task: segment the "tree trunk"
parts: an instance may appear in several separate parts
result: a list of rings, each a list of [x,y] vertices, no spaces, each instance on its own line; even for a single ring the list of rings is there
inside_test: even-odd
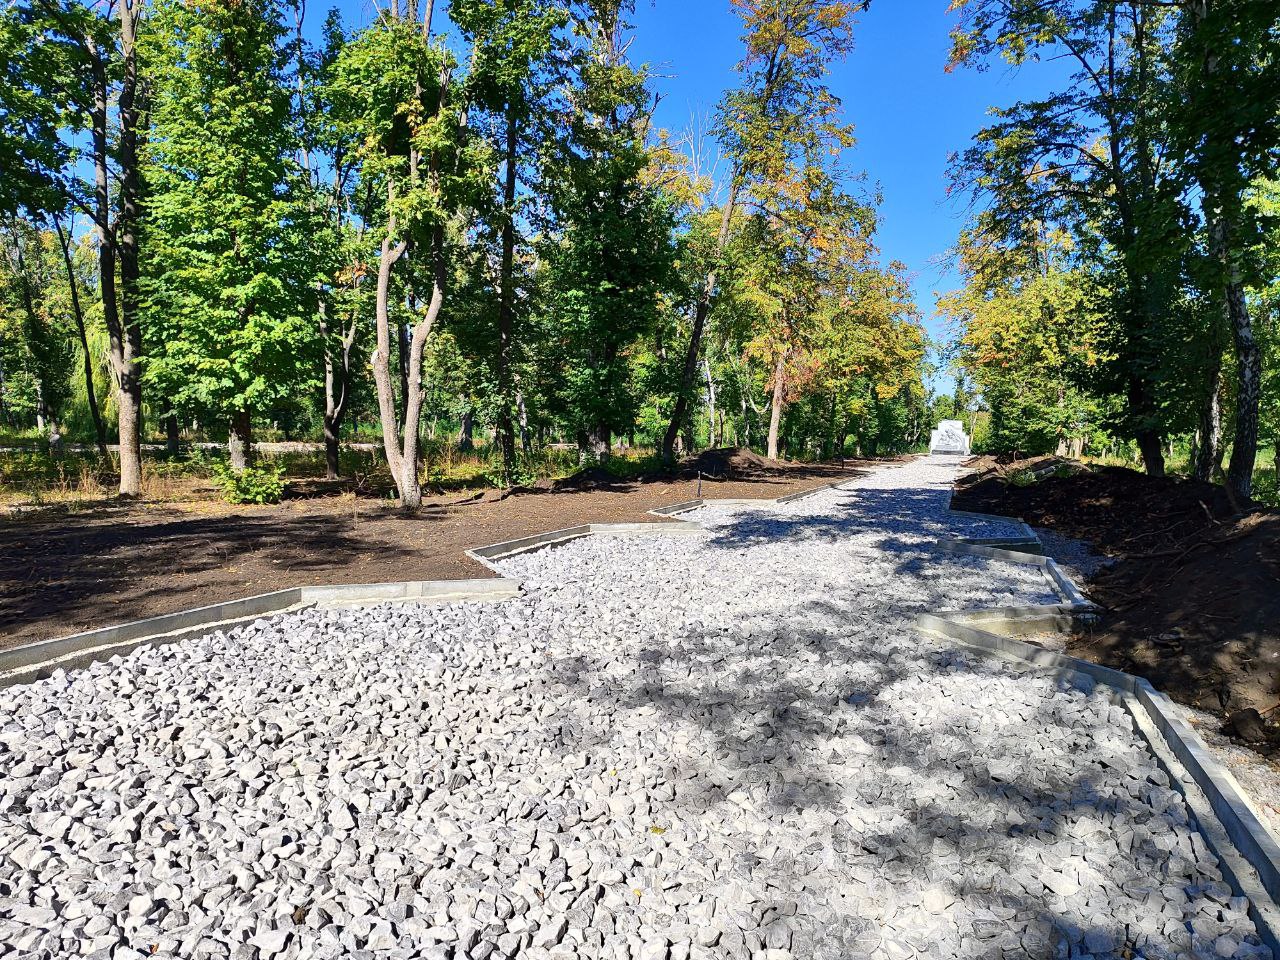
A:
[[[461,421],[458,444],[459,452],[470,453],[474,451],[474,418],[475,412],[474,407],[469,406],[464,410]]]
[[[359,311],[353,308],[349,321],[342,330],[335,363],[333,344],[329,334],[327,307],[322,298],[318,305],[318,320],[323,346],[324,395],[325,405],[322,419],[325,450],[327,480],[340,479],[340,431],[348,405],[351,381],[351,355],[358,330]]]
[[[1243,502],[1251,496],[1259,435],[1259,414],[1262,378],[1262,359],[1260,347],[1255,337],[1238,264],[1232,260],[1228,267],[1228,278],[1225,292],[1237,359],[1237,389],[1235,427],[1230,460],[1227,473],[1227,483],[1237,498]]]
[[[1221,402],[1220,398],[1221,376],[1221,356],[1215,353],[1208,374],[1207,393],[1202,403],[1198,418],[1197,439],[1192,466],[1193,477],[1208,482],[1212,480],[1219,461],[1221,445]]]
[[[180,453],[180,435],[179,424],[175,413],[170,412],[164,419],[164,424],[166,432],[166,452],[169,457],[174,458],[178,457]]]
[[[398,369],[399,375],[399,397],[398,412],[403,424],[407,400],[409,379],[410,329],[410,324],[398,324],[396,328]]]
[[[138,261],[136,229],[138,209],[138,113],[136,103],[138,76],[135,29],[137,12],[131,4],[122,1],[116,5],[120,26],[122,79],[117,101],[119,128],[117,139],[119,174],[118,213],[113,222],[109,164],[107,53],[90,40],[94,93],[91,114],[91,139],[95,179],[94,198],[94,219],[99,238],[99,281],[104,320],[109,335],[110,355],[117,392],[120,480],[119,495],[133,498],[141,493],[141,333],[138,321]],[[119,293],[116,284],[117,264],[121,281]]]
[[[701,344],[701,340],[716,284],[719,261],[727,244],[737,195],[741,186],[741,174],[735,171],[731,181],[729,193],[723,208],[712,265],[709,269],[695,305],[694,318],[671,418],[663,437],[660,454],[663,460],[669,463],[673,461],[675,440],[686,416],[689,394],[692,390]]]
[[[397,429],[390,363],[389,289],[392,268],[407,248],[406,242],[392,243],[396,223],[391,220],[381,245],[376,298],[377,344],[372,363],[379,407],[385,453],[398,492],[401,508],[415,510],[422,505],[422,493],[419,475],[419,430],[424,394],[422,383],[422,361],[426,343],[443,303],[445,266],[443,228],[436,228],[431,244],[433,275],[432,295],[426,314],[413,327],[409,345],[407,379],[405,394],[403,431]]]
[[[247,409],[234,413],[229,425],[228,448],[230,467],[235,473],[243,473],[249,466],[253,458],[251,417]]]
[[[83,356],[83,370],[87,402],[94,426],[97,446],[103,461],[108,458],[107,434],[97,400],[93,371],[93,359],[88,345],[86,329],[67,232],[63,229],[60,217],[54,215],[53,220],[59,240],[71,298],[72,311]]]
[[[1134,436],[1148,474],[1152,476],[1164,476],[1165,472],[1162,438],[1159,429],[1151,425],[1154,418],[1154,404],[1150,401],[1149,386],[1144,380],[1136,376],[1130,378],[1127,395],[1130,412],[1137,420],[1139,426],[1135,429]]]
[[[703,363],[707,386],[707,398],[709,418],[708,423],[708,446],[714,448],[716,445],[715,433],[716,419],[716,389],[709,360],[704,359]]]
[[[583,432],[579,439],[580,454],[579,459],[581,464],[589,462],[598,464],[605,463],[611,451],[611,429],[603,423],[598,423]]]
[[[532,452],[532,438],[529,426],[527,407],[522,390],[517,390],[515,394],[518,423],[522,450],[526,455]]]
[[[371,362],[376,388],[384,450],[390,472],[400,492],[401,459],[402,455],[400,433],[390,367],[391,337],[389,314],[389,298],[392,269],[408,247],[404,241],[392,242],[395,225],[392,220],[381,243],[377,283],[375,292],[376,346]]]
[[[513,344],[514,310],[514,251],[515,241],[514,210],[516,197],[518,132],[514,106],[509,104],[507,110],[504,165],[502,242],[498,320],[497,379],[498,396],[497,429],[501,451],[504,478],[509,482],[515,468],[516,455],[515,434],[512,413],[511,351]]]
[[[323,428],[326,469],[326,476],[328,480],[333,481],[340,479],[340,446],[339,425],[331,416],[325,415]]]
[[[775,365],[775,371],[767,449],[767,455],[769,459],[779,459],[779,447],[778,443],[784,397],[785,383],[785,351],[779,353]]]

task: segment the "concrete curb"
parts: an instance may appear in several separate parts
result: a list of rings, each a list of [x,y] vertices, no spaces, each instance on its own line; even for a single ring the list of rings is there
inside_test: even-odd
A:
[[[668,517],[691,511],[709,505],[774,506],[799,500],[820,493],[829,489],[837,489],[857,478],[851,477],[773,499],[763,498],[708,498],[695,499],[668,506],[654,508],[646,512],[653,515]]]
[[[522,553],[534,551],[591,535],[672,535],[683,536],[704,534],[705,530],[699,525],[685,521],[672,521],[664,523],[635,522],[629,523],[588,523],[466,550],[464,554],[496,572],[501,572],[494,561]]]
[[[978,512],[950,509],[949,512],[955,515],[984,520],[1005,525],[1012,525],[1019,528],[1019,533],[1011,537],[955,537],[951,542],[1000,547],[1017,551],[1040,554],[1044,551],[1038,536],[1032,528],[1022,519]]]
[[[167,644],[250,623],[264,615],[277,614],[312,605],[331,606],[409,600],[444,602],[509,598],[520,594],[520,582],[500,577],[496,579],[393,582],[379,584],[317,585],[289,588],[28,644],[0,651],[0,688],[41,679],[60,669],[73,669],[123,654],[146,644]],[[469,556],[498,573],[495,559],[591,535],[706,535],[700,524],[672,519],[668,522],[594,523],[585,524],[464,551]],[[841,480],[774,500],[731,500],[718,502],[753,504],[772,504],[800,499],[849,481]],[[702,506],[706,500],[697,500],[649,511],[665,518]]]
[[[735,498],[696,499],[649,510],[649,514],[667,519],[669,522],[589,523],[465,550],[466,555],[496,572],[501,572],[494,561],[559,544],[590,535],[706,535],[706,529],[696,522],[671,518],[707,505],[774,506],[799,500],[845,484],[857,478],[851,477],[773,499]]]
[[[0,688],[48,677],[57,669],[73,669],[126,653],[145,644],[167,644],[250,623],[259,618],[316,605],[343,605],[404,600],[443,602],[501,599],[517,596],[521,589],[518,580],[475,580],[394,582],[377,584],[324,585],[295,587],[28,644],[0,651]]]
[[[988,544],[951,540],[936,544],[941,551],[1037,566],[1044,571],[1065,601],[1061,604],[920,613],[916,620],[920,630],[952,639],[976,651],[1033,670],[1069,680],[1086,677],[1109,688],[1113,699],[1125,706],[1158,762],[1187,802],[1203,834],[1237,892],[1250,900],[1249,914],[1265,944],[1280,957],[1280,844],[1231,774],[1217,761],[1199,735],[1182,719],[1173,703],[1143,678],[1025,642],[1017,637],[1047,630],[1063,630],[1082,618],[1095,616],[1097,609],[1053,559],[1020,550],[1004,549]]]

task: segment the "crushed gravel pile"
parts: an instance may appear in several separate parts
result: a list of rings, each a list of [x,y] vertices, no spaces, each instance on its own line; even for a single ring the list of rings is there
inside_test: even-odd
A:
[[[525,580],[526,597],[493,605],[392,605],[295,612],[0,693],[0,956],[128,958],[617,958],[621,960],[968,957],[1269,957],[1176,794],[1121,710],[1100,693],[1019,674],[914,633],[911,619],[922,608],[1052,600],[1038,569],[928,551],[941,534],[989,535],[991,527],[946,514],[947,487],[957,467],[938,457],[880,471],[841,489],[771,510],[706,508],[688,516],[708,526],[707,537],[593,537],[502,561],[505,573]]]

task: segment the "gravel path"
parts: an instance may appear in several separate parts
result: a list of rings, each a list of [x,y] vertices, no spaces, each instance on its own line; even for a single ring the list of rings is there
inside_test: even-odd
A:
[[[944,532],[988,535],[994,526],[947,515],[945,507],[955,464],[935,458],[875,472],[854,485],[771,510],[705,508],[687,516],[710,527],[707,537],[593,537],[503,561],[504,572],[525,580],[527,597],[498,604],[307,610],[132,656],[0,694],[0,956],[469,958],[842,958],[1268,957],[1176,795],[1119,709],[1097,694],[1022,675],[916,635],[911,620],[921,608],[1051,600],[1035,568],[930,552],[926,544]]]

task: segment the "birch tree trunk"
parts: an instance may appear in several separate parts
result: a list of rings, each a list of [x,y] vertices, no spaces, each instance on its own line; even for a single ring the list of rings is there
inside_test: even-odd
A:
[[[496,367],[498,396],[497,429],[502,459],[504,479],[509,484],[515,468],[516,452],[515,431],[512,414],[511,352],[513,347],[514,325],[514,258],[515,236],[514,216],[517,184],[517,164],[518,130],[514,106],[508,105],[506,118],[503,196],[503,213],[501,235],[501,256],[499,293],[497,361]]]
[[[716,447],[716,389],[709,360],[704,359],[703,363],[707,386],[707,397],[709,417],[708,424],[708,443],[710,447]]]

